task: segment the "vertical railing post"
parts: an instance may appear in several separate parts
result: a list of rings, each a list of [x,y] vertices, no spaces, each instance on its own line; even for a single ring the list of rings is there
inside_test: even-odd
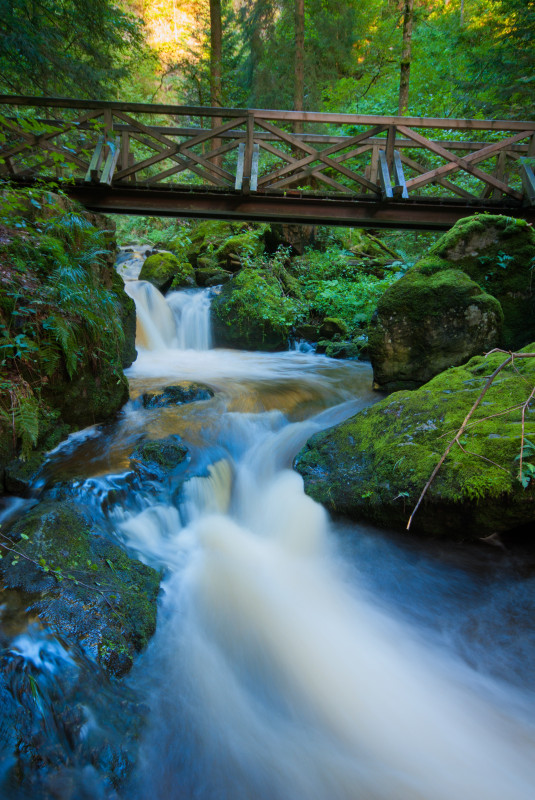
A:
[[[253,155],[254,135],[254,117],[253,113],[248,113],[247,117],[245,146],[243,171],[242,192],[245,194],[249,194],[251,190],[251,180]]]

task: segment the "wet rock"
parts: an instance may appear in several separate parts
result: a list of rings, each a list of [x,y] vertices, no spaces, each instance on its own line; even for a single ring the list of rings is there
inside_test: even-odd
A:
[[[145,261],[139,275],[139,280],[145,280],[149,282],[164,294],[171,288],[175,289],[196,287],[195,274],[192,266],[187,261],[180,261],[174,254],[167,252],[160,252],[149,256]]]
[[[171,385],[164,388],[161,392],[155,393],[144,393],[142,396],[142,403],[145,408],[159,408],[174,405],[180,405],[202,400],[207,400],[214,396],[213,390],[203,384],[193,382],[179,385]]]
[[[323,321],[320,328],[320,335],[325,339],[332,339],[336,336],[345,336],[348,332],[348,327],[344,321],[338,318],[332,317],[326,317]]]
[[[187,447],[183,445],[178,435],[172,435],[163,439],[157,440],[149,440],[145,441],[136,448],[131,455],[135,468],[136,462],[140,464],[156,477],[161,477],[167,474],[176,468],[185,461],[188,453]]]
[[[523,347],[535,337],[535,312],[532,267],[535,257],[535,232],[525,221],[503,216],[477,215],[459,221],[448,233],[441,237],[422,259],[401,279],[387,290],[378,303],[376,316],[370,331],[370,353],[377,387],[388,390],[418,386],[446,368],[464,363],[472,356],[489,350],[498,345],[511,349]]]
[[[87,516],[71,502],[49,502],[33,508],[12,526],[1,541],[13,550],[3,549],[4,556],[0,561],[0,573],[4,587],[24,592],[28,597],[28,607],[41,621],[59,634],[66,643],[82,645],[111,675],[122,675],[131,668],[134,656],[144,648],[155,629],[160,576],[157,571],[128,556],[122,549],[93,530]]]
[[[208,287],[225,284],[231,279],[232,273],[224,270],[218,267],[207,267],[197,268],[195,272],[197,282],[200,287]]]
[[[397,392],[340,425],[313,437],[296,458],[296,468],[304,478],[306,492],[332,512],[356,519],[366,519],[386,527],[404,530],[412,510],[437,463],[486,383],[488,376],[506,358],[502,352],[486,357],[475,357],[464,366],[447,370],[416,391]],[[413,521],[411,531],[429,536],[445,536],[463,540],[474,539],[508,531],[535,521],[535,481],[529,479],[525,489],[518,478],[521,432],[521,407],[535,382],[535,357],[516,361],[517,370],[508,367],[488,390],[469,427],[441,467]],[[525,436],[531,442],[535,433],[535,410],[531,409],[525,415]],[[535,451],[527,448],[524,478],[529,476],[534,461]],[[525,350],[534,353],[535,343]]]
[[[377,312],[372,319],[369,331],[369,351],[374,373],[374,388],[390,391],[420,386],[444,369],[464,363],[473,356],[487,351],[499,345],[501,340],[503,316],[499,302],[484,291],[464,273],[457,270],[444,270],[432,275],[422,274],[415,268],[387,290],[378,303]]]

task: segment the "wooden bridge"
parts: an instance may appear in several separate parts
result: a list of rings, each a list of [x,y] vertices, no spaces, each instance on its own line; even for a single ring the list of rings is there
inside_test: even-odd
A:
[[[198,107],[9,96],[0,96],[0,176],[22,186],[40,178],[51,178],[87,207],[100,212],[359,226],[437,229],[448,228],[460,218],[476,213],[505,214],[535,222],[535,125],[534,121],[442,119]]]

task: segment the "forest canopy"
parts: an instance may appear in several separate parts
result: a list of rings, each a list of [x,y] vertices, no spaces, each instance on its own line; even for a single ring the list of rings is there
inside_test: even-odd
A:
[[[355,113],[398,113],[398,106],[404,113],[427,116],[532,118],[535,113],[535,0],[335,0],[122,0],[0,0],[0,92],[168,102],[180,104],[298,108]],[[406,103],[400,100],[400,81],[408,83]]]

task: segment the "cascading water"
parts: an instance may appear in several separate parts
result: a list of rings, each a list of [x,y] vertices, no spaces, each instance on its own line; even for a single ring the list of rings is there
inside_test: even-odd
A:
[[[164,298],[144,282],[126,284],[138,308],[139,357],[129,371],[133,396],[183,380],[203,381],[216,391],[211,400],[151,411],[131,402],[117,428],[61,447],[67,472],[84,467],[86,491],[99,495],[116,486],[127,455],[139,439],[179,434],[190,451],[189,473],[164,482],[149,481],[104,513],[115,534],[146,562],[165,570],[158,631],[131,674],[130,689],[150,708],[137,764],[128,785],[118,791],[121,798],[168,800],[506,800],[529,800],[535,786],[533,699],[528,678],[504,681],[523,645],[524,670],[531,668],[533,648],[526,645],[527,622],[534,606],[527,599],[534,583],[514,584],[515,626],[503,627],[508,585],[501,586],[504,606],[487,604],[479,619],[479,650],[465,631],[474,629],[466,610],[494,592],[473,573],[408,551],[366,528],[331,523],[323,509],[304,494],[301,478],[290,469],[293,457],[311,435],[350,416],[373,401],[367,365],[333,360],[307,352],[267,354],[208,349],[208,293],[176,293]],[[101,786],[94,797],[117,798]],[[495,630],[504,642],[496,657]]]
[[[141,360],[132,369],[133,380],[154,379],[158,370],[204,381],[219,388],[217,417],[209,420],[213,456],[206,475],[190,479],[182,489],[179,522],[162,508],[149,519],[147,510],[123,523],[122,532],[147,560],[166,565],[169,570],[158,632],[135,678],[145,687],[154,711],[131,792],[135,797],[253,800],[465,800],[531,797],[535,778],[531,755],[535,737],[533,726],[516,711],[514,693],[484,680],[444,648],[421,642],[419,633],[375,605],[348,575],[323,509],[304,495],[301,478],[288,469],[294,454],[314,432],[345,418],[372,399],[360,386],[360,400],[350,400],[348,387],[368,379],[366,367],[342,365],[301,352],[276,355],[225,352],[197,354],[194,362],[178,349],[169,349],[163,361]],[[305,396],[317,411],[307,421],[288,422]],[[275,391],[282,398],[285,415],[271,409],[266,400]],[[186,319],[188,298],[176,296],[170,304]],[[336,385],[336,371],[346,370],[344,388]],[[246,394],[252,402],[236,409],[236,397]],[[291,402],[297,385],[299,400]]]

